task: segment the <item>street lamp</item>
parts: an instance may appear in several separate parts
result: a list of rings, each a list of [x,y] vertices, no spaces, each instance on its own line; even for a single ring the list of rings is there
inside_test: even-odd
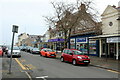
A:
[[[9,69],[9,74],[11,74],[11,70],[12,58],[13,49],[14,41],[14,37],[15,33],[18,33],[18,26],[14,25],[13,26],[13,30],[12,28],[13,35],[12,39],[11,52],[10,60]]]

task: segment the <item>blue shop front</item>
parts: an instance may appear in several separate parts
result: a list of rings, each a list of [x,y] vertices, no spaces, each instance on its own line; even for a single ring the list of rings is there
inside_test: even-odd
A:
[[[92,55],[92,56],[99,56],[99,40],[96,39],[89,39],[89,37],[91,37],[91,35],[74,36],[74,37],[70,37],[69,46],[70,49],[76,49],[79,50],[85,54]],[[92,35],[92,36],[94,36]]]

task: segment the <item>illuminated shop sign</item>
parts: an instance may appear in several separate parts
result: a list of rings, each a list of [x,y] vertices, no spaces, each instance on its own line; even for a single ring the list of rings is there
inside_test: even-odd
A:
[[[79,43],[87,43],[87,38],[77,38],[76,42]]]
[[[48,42],[55,42],[59,41],[63,42],[65,40],[63,39],[49,39]]]

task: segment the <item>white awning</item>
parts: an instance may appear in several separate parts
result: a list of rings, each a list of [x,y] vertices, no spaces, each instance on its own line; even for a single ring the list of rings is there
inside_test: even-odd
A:
[[[91,39],[98,38],[102,38],[115,37],[120,37],[120,34],[114,34],[110,35],[101,35],[90,37],[88,38]]]

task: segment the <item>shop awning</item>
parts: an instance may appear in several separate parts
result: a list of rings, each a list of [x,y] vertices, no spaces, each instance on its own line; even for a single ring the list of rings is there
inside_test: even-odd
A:
[[[114,34],[110,35],[101,35],[97,36],[89,37],[89,39],[101,38],[105,38],[114,37],[120,37],[120,34]]]

